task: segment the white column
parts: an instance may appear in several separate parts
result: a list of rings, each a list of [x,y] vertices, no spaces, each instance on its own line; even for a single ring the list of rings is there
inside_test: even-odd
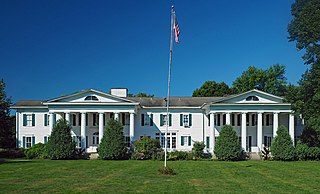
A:
[[[214,126],[215,120],[214,122],[215,118],[215,114],[213,113],[212,113],[208,116],[210,116],[210,132],[209,136],[210,135],[209,139],[210,139],[209,147],[210,151],[213,155],[214,152],[215,140],[215,124]]]
[[[99,112],[99,143],[101,143],[101,139],[102,139],[104,133],[103,124],[104,113],[103,112]]]
[[[226,124],[229,125],[230,125],[231,121],[230,123],[230,112],[227,112],[226,115]]]
[[[65,115],[65,120],[69,122],[67,123],[70,123],[70,112],[66,112]]]
[[[275,137],[277,133],[278,126],[279,124],[278,125],[279,117],[278,118],[279,114],[278,112],[274,112],[273,115],[273,137]]]
[[[50,136],[53,128],[54,122],[54,113],[50,113],[49,111],[49,132]]]
[[[114,118],[115,120],[119,121],[119,112],[115,112],[114,114]]]
[[[85,112],[81,112],[81,149],[84,150],[86,149],[86,114]]]
[[[246,146],[246,138],[247,134],[246,125],[246,113],[242,113],[241,118],[241,145],[243,150],[246,151],[247,151]]]
[[[131,112],[130,115],[130,130],[129,135],[130,133],[130,138],[131,144],[133,142],[134,134],[134,116],[135,116],[133,112]]]
[[[294,115],[293,114],[289,114],[289,133],[291,138],[293,142],[294,145],[295,130],[294,127]]]
[[[257,145],[260,150],[262,149],[262,135],[263,137],[262,130],[262,114],[263,114],[262,112],[258,112],[258,116],[257,131]]]

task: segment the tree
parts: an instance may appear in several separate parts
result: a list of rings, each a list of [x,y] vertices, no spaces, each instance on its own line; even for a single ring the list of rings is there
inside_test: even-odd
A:
[[[218,159],[218,160],[222,160],[231,161],[239,160],[241,155],[241,147],[238,136],[232,126],[228,125],[224,125],[221,130],[220,135],[217,139],[216,145],[215,146],[214,153]]]
[[[0,81],[0,148],[11,148],[15,147],[15,137],[14,139],[15,134],[14,129],[15,124],[14,120],[15,121],[14,117],[10,117],[10,107],[12,104],[11,98],[7,98],[5,90],[6,85],[2,78]]]
[[[272,155],[274,160],[278,160],[289,161],[294,160],[295,156],[295,149],[293,145],[293,142],[290,136],[287,128],[283,126],[278,127],[278,128],[276,137],[273,140],[270,149]]]
[[[126,157],[127,149],[124,139],[123,131],[123,127],[121,123],[118,121],[113,119],[109,119],[107,123],[107,127],[105,128],[103,137],[99,146],[99,151],[98,149],[99,156],[101,159],[108,160],[114,160],[123,159]]]
[[[205,144],[202,142],[197,141],[195,142],[194,142],[192,150],[192,152],[195,158],[203,158],[204,154],[204,152]]]
[[[253,66],[249,66],[247,70],[243,72],[241,76],[237,78],[236,79],[233,83],[233,88],[236,93],[240,93],[248,91],[253,89],[257,89],[277,96],[284,96],[286,89],[287,81],[286,83],[285,70],[285,66],[277,64],[274,65],[265,70],[261,69],[259,69]]]
[[[128,96],[131,97],[154,97],[154,95],[153,94],[149,94],[142,92],[138,92],[140,93],[134,94],[129,93]]]
[[[207,97],[224,96],[228,95],[233,94],[233,92],[232,90],[226,83],[222,82],[218,83],[214,81],[206,81],[202,86],[194,91],[192,95],[194,97]]]
[[[73,156],[72,155],[74,152],[76,144],[73,141],[71,135],[71,127],[69,123],[64,119],[59,119],[56,124],[54,124],[50,138],[47,145],[48,157],[51,159],[69,159]]]
[[[156,158],[157,153],[162,151],[159,140],[154,139],[146,136],[145,136],[140,139],[135,141],[134,144],[134,153],[132,154],[132,158],[135,159],[149,159]]]
[[[303,74],[299,83],[300,85],[298,93],[299,93],[297,103],[293,103],[296,108],[297,106],[296,113],[301,115],[305,121],[306,129],[317,133],[318,141],[316,144],[320,145],[320,71],[320,0],[297,0],[292,6],[291,11],[293,18],[288,27],[289,41],[296,41],[296,47],[300,50],[304,50],[305,54],[302,57],[307,65],[311,67]],[[313,144],[311,141],[307,144]]]

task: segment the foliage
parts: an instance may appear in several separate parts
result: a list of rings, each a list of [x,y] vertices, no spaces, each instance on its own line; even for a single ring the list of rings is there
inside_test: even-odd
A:
[[[270,149],[272,156],[274,160],[290,161],[294,160],[295,156],[295,149],[293,145],[293,142],[290,136],[287,128],[283,126],[279,126],[277,130],[277,134],[275,138],[273,140]]]
[[[232,126],[228,125],[224,125],[221,130],[220,135],[217,139],[214,152],[216,157],[220,160],[224,160],[231,161],[239,160],[241,155],[241,148],[239,140],[237,135],[235,131]]]
[[[168,154],[168,160],[174,160],[172,161],[179,160],[193,160],[194,156],[192,152],[182,151],[175,150],[173,151]]]
[[[14,128],[15,124],[15,120],[14,118],[10,116],[10,107],[12,104],[11,98],[7,98],[7,96],[5,90],[6,85],[2,78],[0,81],[0,148],[14,148],[15,146],[15,130]]]
[[[114,160],[125,159],[127,155],[127,149],[123,133],[123,128],[122,123],[118,121],[113,119],[109,119],[106,128],[105,128],[103,137],[99,146],[99,158],[106,160]]]
[[[214,81],[206,81],[202,86],[194,91],[192,95],[194,97],[207,97],[224,96],[228,95],[233,94],[233,93],[232,89],[225,83],[224,82],[218,83]]]
[[[75,142],[72,141],[71,132],[71,127],[67,121],[63,119],[59,119],[56,124],[54,124],[50,138],[47,145],[48,155],[49,159],[70,159],[75,149]]]
[[[288,27],[289,37],[289,41],[295,41],[297,49],[305,51],[303,58],[306,64],[311,66],[303,75],[299,83],[300,85],[297,97],[296,102],[293,102],[293,106],[296,110],[297,114],[301,114],[305,121],[306,130],[309,132],[304,135],[314,135],[314,133],[308,133],[311,131],[316,132],[317,135],[309,138],[304,137],[314,142],[306,142],[304,143],[311,144],[315,143],[313,138],[317,137],[316,141],[319,147],[320,141],[320,116],[319,112],[320,108],[320,41],[320,0],[296,0],[292,6],[291,11],[293,18]]]
[[[164,167],[166,166],[161,166],[158,170],[159,173],[163,175],[176,175],[176,173],[173,169],[168,166]]]
[[[249,66],[247,70],[243,72],[241,76],[237,78],[236,79],[233,83],[233,89],[236,93],[240,93],[248,91],[253,89],[257,89],[271,94],[279,96],[283,96],[285,94],[287,82],[286,83],[285,70],[285,66],[277,64],[274,65],[265,70],[261,69],[259,69],[253,66]]]
[[[298,141],[296,148],[296,156],[298,160],[320,160],[320,148],[318,147],[309,147],[306,143],[305,145],[302,141]]]
[[[149,94],[142,92],[140,92],[136,94],[131,94],[131,93],[127,95],[130,97],[154,97],[154,95],[153,94]]]
[[[203,158],[204,156],[204,151],[203,151],[205,147],[205,144],[203,142],[199,142],[197,141],[195,142],[194,142],[192,150],[192,152],[195,158],[200,159],[198,158]]]
[[[146,136],[145,136],[140,139],[135,141],[133,145],[134,145],[134,151],[132,155],[132,159],[155,159],[156,156],[158,152],[162,152],[162,151],[159,140],[154,139]]]
[[[48,152],[46,144],[39,143],[34,145],[31,148],[25,149],[24,154],[25,152],[26,157],[30,159],[43,159],[48,158]]]
[[[24,150],[24,148],[7,148],[5,149],[0,149],[0,158],[21,158],[25,157]]]
[[[303,143],[310,147],[320,147],[320,143],[319,138],[320,140],[319,133],[316,132],[314,128],[309,128],[311,127],[306,126],[303,131],[300,137],[301,143]]]

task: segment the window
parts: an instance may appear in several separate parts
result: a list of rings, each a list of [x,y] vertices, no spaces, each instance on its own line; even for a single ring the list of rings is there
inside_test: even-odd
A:
[[[223,114],[223,125],[227,124],[226,123],[226,114]]]
[[[141,114],[141,126],[153,126],[153,114],[147,115],[149,114]]]
[[[266,126],[268,126],[270,125],[270,115],[268,114],[266,114],[266,124],[265,122]]]
[[[98,101],[98,98],[95,96],[87,96],[85,99],[85,101]]]
[[[231,114],[231,122],[232,126],[235,126],[235,114]]]
[[[239,114],[237,114],[237,126],[240,126],[241,124],[241,115]]]
[[[74,114],[72,114],[72,125],[75,126],[76,126],[76,115]]]
[[[164,147],[165,143],[165,133],[161,133],[161,138],[160,143],[161,147]]]
[[[251,126],[255,126],[256,124],[256,115],[254,114],[252,114]]]
[[[48,114],[44,114],[44,126],[48,126],[49,124],[49,115]]]
[[[93,120],[93,126],[97,126],[97,116],[99,116],[95,113],[92,114]]]
[[[32,137],[26,137],[26,148],[28,148],[32,147]]]
[[[172,135],[172,144],[171,148],[176,148],[176,136],[173,136],[173,132]]]
[[[166,126],[168,123],[168,126],[171,126],[172,124],[172,116],[173,115],[169,114],[169,120],[168,122],[167,115],[161,114],[160,115],[160,126]]]
[[[259,101],[259,98],[255,96],[248,96],[246,99],[246,101]]]
[[[271,146],[272,138],[271,136],[264,136],[264,146],[268,148]]]
[[[35,143],[35,136],[26,136],[28,137],[24,136],[23,135],[22,143],[24,148],[28,148],[32,147]]]
[[[23,126],[35,126],[35,114],[23,114]]]
[[[249,126],[249,114],[246,114],[246,125]]]
[[[93,138],[92,141],[93,139],[92,144],[95,145],[99,144],[99,133],[98,132],[94,132],[92,138]]]
[[[220,126],[221,124],[220,118],[220,114],[217,114],[217,126]]]
[[[192,126],[192,114],[180,114],[180,126],[188,127]]]
[[[191,136],[181,136],[181,146],[191,146]]]
[[[210,144],[210,137],[208,135],[206,138],[206,148],[209,148]]]

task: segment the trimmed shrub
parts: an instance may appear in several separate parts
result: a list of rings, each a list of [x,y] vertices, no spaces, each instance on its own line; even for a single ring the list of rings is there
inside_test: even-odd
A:
[[[296,158],[299,160],[320,160],[320,148],[318,147],[310,147],[306,144],[301,141],[298,141],[295,151],[296,151]]]
[[[70,159],[72,156],[74,152],[76,144],[73,141],[71,135],[71,127],[67,121],[63,119],[61,119],[57,121],[57,122],[53,127],[53,129],[49,140],[47,146],[48,154],[48,158],[53,159]]]
[[[31,148],[27,149],[25,149],[25,154],[27,158],[32,159],[43,159],[48,158],[47,148],[46,144],[39,143],[34,145]]]
[[[290,136],[287,128],[283,126],[280,126],[277,131],[277,135],[276,136],[273,140],[270,148],[271,154],[274,160],[291,161],[295,159],[295,148],[294,148],[292,140]]]
[[[109,119],[107,123],[107,127],[105,128],[103,137],[99,146],[99,151],[98,149],[99,157],[100,159],[107,160],[116,160],[125,159],[127,156],[127,149],[123,133],[123,128],[122,124],[118,121],[113,119]]]
[[[241,145],[240,145],[238,137],[235,131],[232,126],[228,125],[224,125],[221,130],[220,135],[217,139],[214,152],[216,157],[220,160],[227,161],[233,161],[240,160],[241,152]]]
[[[176,150],[174,151],[173,151],[169,153],[168,154],[168,160],[173,160],[171,161],[178,160],[192,160],[193,158],[193,154],[191,152],[181,151]]]
[[[203,142],[199,142],[198,141],[194,142],[192,150],[193,156],[198,159],[201,158],[205,157],[204,156],[204,151],[203,151],[205,147],[205,144]]]
[[[145,160],[150,159],[154,159],[158,152],[162,152],[162,151],[159,140],[154,139],[146,136],[145,136],[140,139],[135,141],[133,144],[134,148],[133,146],[134,151],[131,158],[134,159],[140,159]]]

